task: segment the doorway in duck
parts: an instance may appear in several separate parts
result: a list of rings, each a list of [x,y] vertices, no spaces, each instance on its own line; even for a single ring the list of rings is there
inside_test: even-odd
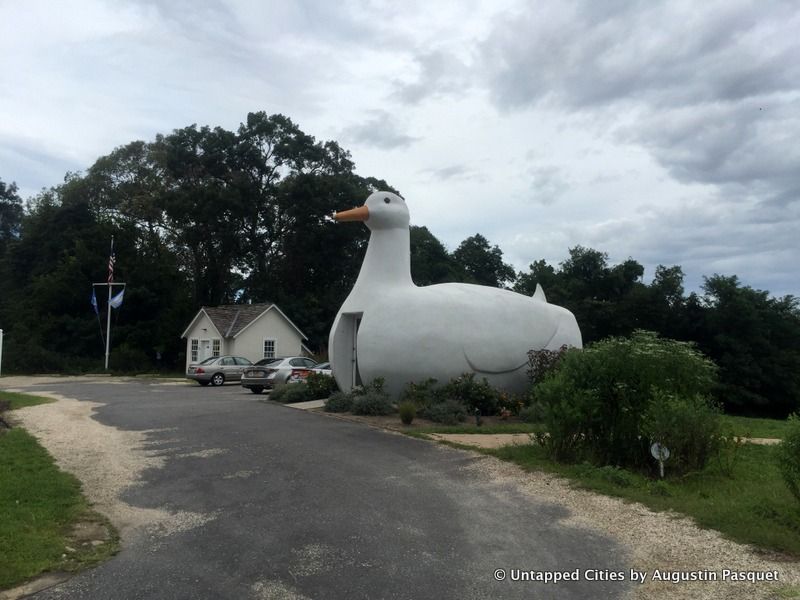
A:
[[[353,387],[362,385],[358,364],[358,333],[363,313],[342,313],[336,332],[337,345],[335,349],[336,357],[334,364],[335,375],[339,385],[347,391]]]

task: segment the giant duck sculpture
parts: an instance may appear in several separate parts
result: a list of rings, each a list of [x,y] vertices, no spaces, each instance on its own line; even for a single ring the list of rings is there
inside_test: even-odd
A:
[[[362,207],[335,213],[334,218],[337,222],[359,221],[365,223],[371,233],[365,257],[355,285],[338,312],[330,333],[329,352],[333,375],[343,392],[379,377],[384,378],[386,391],[397,397],[408,382],[434,378],[443,383],[464,373],[473,372],[499,389],[514,393],[523,392],[527,385],[527,352],[532,349],[558,349],[563,345],[582,347],[582,338],[574,315],[566,309],[548,303],[540,285],[532,297],[505,290],[472,284],[450,283],[419,287],[412,282],[410,267],[409,211],[403,198],[391,192],[377,192],[370,195]]]

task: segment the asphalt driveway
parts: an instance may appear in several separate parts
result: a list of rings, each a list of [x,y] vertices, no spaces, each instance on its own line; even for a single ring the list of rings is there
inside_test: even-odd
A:
[[[30,387],[27,391],[50,390],[71,398],[104,403],[93,418],[106,425],[127,430],[148,431],[148,442],[166,456],[163,466],[144,471],[143,484],[128,489],[122,498],[132,506],[209,515],[202,525],[166,536],[137,535],[128,540],[117,557],[56,587],[37,594],[35,598],[193,598],[308,598],[321,599],[398,598],[617,598],[628,583],[586,581],[552,584],[510,580],[515,571],[628,570],[621,550],[611,539],[562,523],[568,512],[557,505],[536,502],[509,484],[498,484],[466,468],[483,457],[321,415],[258,401],[258,397],[237,386],[206,388],[134,381],[114,384],[65,381]],[[497,569],[505,569],[505,581],[495,580]]]

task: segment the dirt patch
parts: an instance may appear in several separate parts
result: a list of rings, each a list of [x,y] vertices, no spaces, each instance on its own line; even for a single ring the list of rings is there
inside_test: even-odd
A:
[[[14,420],[34,435],[53,456],[60,468],[75,475],[83,485],[83,492],[96,510],[107,517],[120,532],[123,541],[140,532],[159,537],[194,528],[214,518],[216,516],[182,511],[173,512],[165,510],[132,506],[121,499],[123,492],[132,486],[140,484],[144,470],[163,467],[166,457],[148,451],[148,440],[158,430],[142,431],[127,431],[104,425],[92,418],[93,411],[104,405],[94,402],[73,400],[51,392],[36,391],[37,395],[53,398],[57,402],[23,408],[13,411]]]
[[[503,446],[512,445],[531,444],[531,434],[526,433],[512,434],[443,434],[433,433],[427,435],[433,439],[482,448],[495,449]]]

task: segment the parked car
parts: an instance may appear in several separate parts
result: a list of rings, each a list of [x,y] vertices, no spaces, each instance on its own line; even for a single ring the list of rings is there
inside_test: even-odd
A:
[[[228,381],[240,381],[243,369],[254,364],[246,358],[237,356],[221,356],[219,357],[211,357],[204,360],[197,364],[191,364],[188,368],[186,377],[197,381],[201,386],[207,386],[209,383],[215,386],[219,386]]]
[[[329,376],[332,376],[331,366],[330,362],[323,362],[315,366],[312,370],[313,372]]]
[[[270,390],[277,384],[290,383],[303,380],[317,363],[311,359],[304,357],[288,357],[280,358],[263,359],[258,361],[251,367],[244,370],[241,381],[242,386],[250,390],[254,393],[259,394],[265,389]]]

